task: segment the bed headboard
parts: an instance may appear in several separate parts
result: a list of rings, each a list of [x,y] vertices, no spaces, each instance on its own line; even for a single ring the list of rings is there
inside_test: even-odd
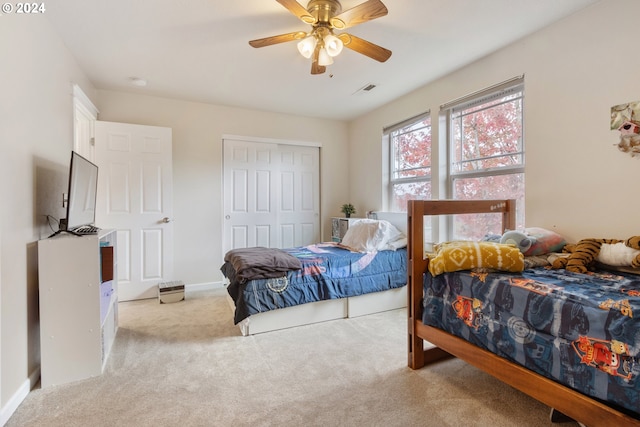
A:
[[[424,216],[487,213],[493,213],[500,214],[502,218],[502,231],[509,229],[515,229],[516,221],[515,213],[516,205],[516,200],[502,199],[504,200],[408,200],[407,219],[407,238],[408,276],[407,280],[408,288],[408,299],[409,335],[413,337],[417,335],[413,329],[418,322],[414,320],[422,318],[423,274],[427,269],[428,260],[424,256]],[[409,366],[422,366],[424,362],[424,353],[422,348],[415,348],[422,345],[422,341],[418,341],[413,338],[409,343]]]
[[[403,212],[387,212],[377,211],[372,213],[375,219],[388,221],[406,235],[408,226],[407,221],[407,214]]]
[[[436,215],[472,214],[481,213],[495,213],[501,215],[503,232],[508,229],[515,229],[516,221],[516,201],[512,199],[502,199],[498,200],[408,200],[407,219],[408,257],[409,261],[413,261],[414,267],[422,267],[421,273],[425,271],[427,262],[424,258],[424,217]]]

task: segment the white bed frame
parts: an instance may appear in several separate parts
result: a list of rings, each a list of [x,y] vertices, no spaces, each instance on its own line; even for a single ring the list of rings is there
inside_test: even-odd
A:
[[[238,325],[244,336],[321,322],[332,320],[355,317],[407,307],[407,286],[399,288],[352,297],[314,302],[265,312],[252,315],[242,321]],[[407,230],[407,213],[375,212],[376,218],[389,221],[406,234]],[[229,295],[228,301],[235,312],[235,304]]]

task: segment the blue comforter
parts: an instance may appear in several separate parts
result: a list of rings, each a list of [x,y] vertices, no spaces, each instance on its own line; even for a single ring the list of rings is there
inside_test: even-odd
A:
[[[227,289],[236,306],[234,320],[236,324],[252,314],[306,303],[354,296],[406,286],[407,276],[407,257],[405,248],[394,251],[382,251],[371,253],[352,252],[331,242],[284,249],[283,250],[301,260],[302,269],[290,271],[277,278],[250,280],[242,284],[229,261],[224,263],[221,270],[230,283]]]
[[[465,271],[434,276],[425,274],[423,322],[449,332],[483,348],[522,365],[538,373],[590,396],[606,401],[632,411],[638,418],[640,410],[640,276],[604,272],[584,274],[535,267],[520,273],[493,273],[478,271]]]

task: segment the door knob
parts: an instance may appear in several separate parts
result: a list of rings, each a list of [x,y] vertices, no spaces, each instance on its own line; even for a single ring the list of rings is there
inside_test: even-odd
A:
[[[164,217],[162,220],[163,223],[170,223],[171,221],[172,220],[168,217]]]

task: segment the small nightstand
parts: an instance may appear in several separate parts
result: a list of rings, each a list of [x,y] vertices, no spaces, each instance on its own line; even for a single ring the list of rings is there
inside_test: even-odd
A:
[[[359,220],[364,218],[356,218],[336,217],[332,217],[332,233],[331,237],[333,242],[340,242],[346,233],[350,225],[355,221]]]

